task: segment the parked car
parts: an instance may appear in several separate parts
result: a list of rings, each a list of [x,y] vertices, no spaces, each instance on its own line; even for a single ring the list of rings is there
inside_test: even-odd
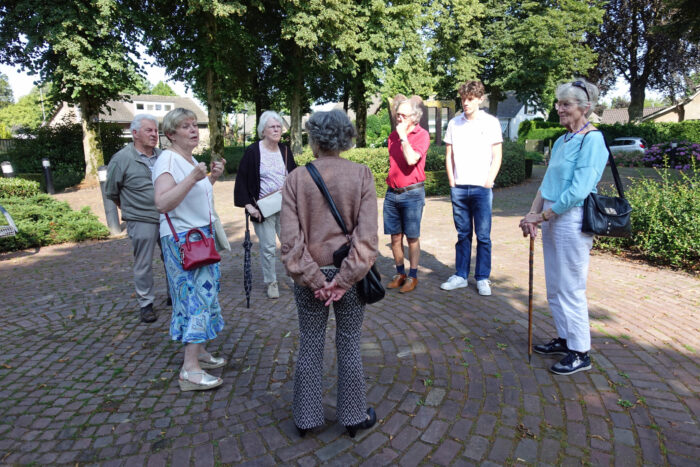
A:
[[[613,154],[622,153],[636,152],[643,153],[647,147],[647,143],[643,138],[639,137],[620,137],[614,139],[610,144],[610,149]]]

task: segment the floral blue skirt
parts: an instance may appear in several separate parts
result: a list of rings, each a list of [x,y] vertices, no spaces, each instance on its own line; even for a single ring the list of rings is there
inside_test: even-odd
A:
[[[172,235],[161,237],[161,241],[170,292],[173,304],[170,332],[172,340],[176,340],[184,343],[202,343],[214,339],[223,328],[224,324],[218,299],[218,294],[220,290],[220,271],[218,263],[187,271],[183,269],[180,260],[179,245],[184,243],[186,232],[178,233],[180,241],[178,245]],[[207,237],[211,237],[210,226],[200,227]]]

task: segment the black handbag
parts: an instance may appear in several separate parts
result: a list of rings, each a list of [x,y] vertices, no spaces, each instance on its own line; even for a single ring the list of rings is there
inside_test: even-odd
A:
[[[358,294],[361,300],[367,304],[372,304],[384,298],[385,294],[385,290],[381,282],[381,276],[373,263],[368,272],[356,285]],[[333,216],[345,235],[349,238],[349,233],[345,224],[325,184],[321,175],[312,163],[308,163],[306,167],[309,173],[326,200]],[[351,244],[347,243],[336,250],[333,254],[333,262],[335,267],[340,268],[342,262],[349,253]]]
[[[619,197],[615,197],[607,196],[595,193],[590,193],[584,201],[583,211],[582,230],[584,233],[610,237],[629,237],[631,234],[631,217],[632,207],[624,197],[621,181],[615,164],[613,156],[606,142],[606,148],[608,152],[611,169]]]

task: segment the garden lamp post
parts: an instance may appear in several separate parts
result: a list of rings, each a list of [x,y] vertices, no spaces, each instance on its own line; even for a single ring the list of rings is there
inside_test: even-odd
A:
[[[107,178],[107,166],[102,165],[98,169],[98,179],[99,179],[106,219],[108,228],[113,235],[117,235],[121,233],[121,225],[120,225],[118,212],[116,204],[111,200],[105,196],[105,186]]]
[[[47,158],[42,158],[42,165],[45,182],[46,190],[47,194],[54,194],[55,192],[53,184],[52,176],[51,171],[50,160]]]
[[[13,168],[11,162],[7,161],[3,161],[0,165],[2,169],[3,176],[6,178],[11,178],[15,177]]]

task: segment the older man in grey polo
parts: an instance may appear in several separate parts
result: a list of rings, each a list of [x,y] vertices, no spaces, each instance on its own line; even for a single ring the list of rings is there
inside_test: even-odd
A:
[[[159,213],[155,207],[152,174],[153,167],[161,151],[156,147],[158,143],[158,122],[154,116],[140,113],[133,118],[130,128],[134,140],[113,156],[109,163],[105,194],[120,207],[122,220],[126,221],[128,235],[132,243],[134,259],[133,272],[135,288],[140,308],[141,322],[150,323],[156,321],[157,316],[153,308],[155,292],[152,268],[153,253],[157,244],[160,248],[159,235]]]

